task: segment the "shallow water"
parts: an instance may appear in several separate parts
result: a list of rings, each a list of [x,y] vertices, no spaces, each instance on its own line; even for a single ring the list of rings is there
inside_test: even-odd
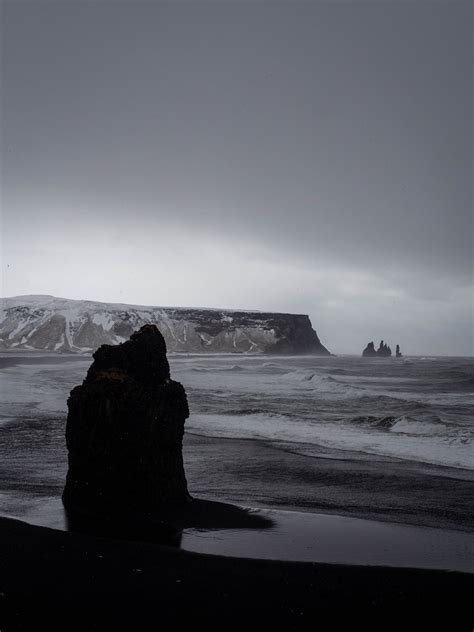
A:
[[[247,558],[354,565],[436,569],[474,573],[474,535],[463,532],[394,524],[342,516],[277,510],[252,509],[251,515],[266,518],[270,526],[263,528],[183,528],[173,545],[192,552]],[[32,503],[22,518],[31,524],[67,531],[71,527],[59,499],[44,498]],[[170,544],[168,538],[162,543]],[[160,533],[155,541],[160,542]]]
[[[358,565],[407,567],[453,570],[474,573],[474,536],[460,532],[390,524],[341,516],[283,511],[265,510],[262,514],[274,520],[275,525],[272,529],[256,531],[244,530],[209,531],[187,530],[183,532],[181,547],[186,550],[197,552],[238,557]]]

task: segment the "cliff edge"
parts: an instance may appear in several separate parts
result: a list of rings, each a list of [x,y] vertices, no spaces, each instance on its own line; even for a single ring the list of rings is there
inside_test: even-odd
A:
[[[329,351],[322,345],[307,315],[282,313],[200,308],[156,307],[72,300],[41,295],[37,296],[23,296],[1,299],[0,322],[0,350],[14,349],[90,353],[104,344],[115,345],[122,343],[145,324],[156,325],[164,337],[169,352],[200,353],[257,353],[330,355]]]

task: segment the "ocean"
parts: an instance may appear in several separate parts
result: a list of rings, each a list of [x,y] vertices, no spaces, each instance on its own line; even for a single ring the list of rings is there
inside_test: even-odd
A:
[[[286,446],[303,455],[318,456],[322,454],[344,457],[347,452],[356,453],[360,459],[369,459],[381,455],[445,466],[474,469],[474,458],[472,441],[474,434],[474,360],[466,358],[442,358],[370,359],[347,356],[326,358],[302,356],[285,357],[216,356],[208,358],[178,358],[171,360],[175,377],[184,384],[188,392],[193,413],[187,426],[189,431],[208,436],[256,439]]]
[[[474,524],[472,508],[474,409],[474,359],[466,358],[417,357],[374,359],[354,357],[231,355],[169,355],[172,377],[184,384],[192,413],[186,424],[184,451],[186,470],[191,491],[202,497],[223,499],[249,505],[376,517],[377,519],[471,530]],[[68,394],[84,377],[92,358],[82,356],[11,352],[0,354],[0,498],[3,513],[24,518],[45,498],[59,499],[68,467],[64,436]]]

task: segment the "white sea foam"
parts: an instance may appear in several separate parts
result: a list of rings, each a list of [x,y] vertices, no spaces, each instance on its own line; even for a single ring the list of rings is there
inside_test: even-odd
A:
[[[410,422],[403,418],[398,419],[389,430],[379,430],[345,422],[327,422],[304,419],[296,420],[283,415],[262,413],[243,415],[229,415],[195,414],[186,422],[189,431],[209,436],[263,440],[271,442],[293,443],[298,452],[298,444],[305,444],[304,454],[311,454],[310,446],[314,445],[314,454],[319,455],[321,446],[338,450],[348,450],[442,465],[470,469],[474,469],[472,454],[472,434],[466,431],[460,431],[445,435],[438,432],[442,424],[432,424],[424,427],[422,423]]]
[[[439,422],[419,421],[408,416],[402,416],[396,420],[390,429],[391,432],[396,432],[410,435],[433,436],[447,436],[449,429],[447,425]]]

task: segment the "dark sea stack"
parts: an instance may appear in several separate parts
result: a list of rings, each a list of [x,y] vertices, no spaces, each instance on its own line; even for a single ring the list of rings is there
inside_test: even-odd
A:
[[[375,350],[374,344],[373,342],[369,342],[366,347],[362,352],[362,357],[365,358],[371,358],[376,356],[378,354]]]
[[[401,352],[400,347],[397,343],[396,348],[396,357],[399,358],[403,357],[402,353]]]
[[[62,501],[67,510],[94,516],[145,514],[152,512],[161,504],[166,502],[181,503],[190,500],[183,466],[182,445],[185,421],[189,415],[186,394],[181,384],[171,380],[164,338],[155,325],[145,325],[126,342],[116,346],[102,345],[93,356],[94,360],[82,385],[73,389],[68,400],[68,415],[66,433],[69,467]]]
[[[362,355],[364,357],[389,357],[392,355],[392,351],[390,347],[382,340],[381,341],[378,349],[376,351],[373,341],[368,343],[365,349],[363,350]],[[397,357],[402,357],[398,355],[399,351],[399,347],[397,344]]]
[[[376,357],[377,355],[377,351],[376,351],[374,346],[374,342],[373,341],[368,343],[365,349],[363,350],[362,355],[364,357]]]
[[[378,357],[389,357],[393,354],[389,346],[382,340],[376,353]]]

